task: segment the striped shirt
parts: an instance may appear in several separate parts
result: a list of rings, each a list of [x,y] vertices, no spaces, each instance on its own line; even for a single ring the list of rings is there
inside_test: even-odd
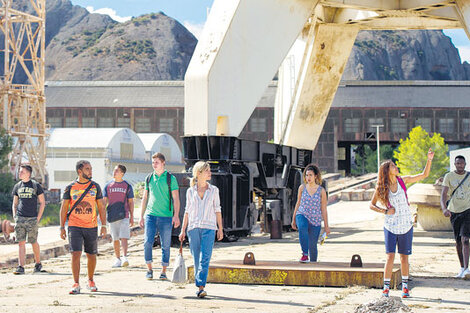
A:
[[[188,188],[186,195],[186,201],[185,214],[188,214],[188,231],[197,228],[217,230],[217,224],[216,213],[221,211],[219,193],[219,189],[215,186],[208,184],[208,188],[205,192],[202,200],[198,194],[197,184],[192,187]]]

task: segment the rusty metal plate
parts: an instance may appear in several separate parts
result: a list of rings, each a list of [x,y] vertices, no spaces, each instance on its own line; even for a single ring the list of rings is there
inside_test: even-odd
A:
[[[333,262],[301,263],[293,261],[256,261],[256,265],[247,265],[240,261],[227,260],[211,262],[209,269],[208,282],[217,283],[250,284],[285,285],[300,286],[324,286],[343,287],[356,285],[377,288],[383,287],[383,263],[363,263],[363,267],[352,268],[348,262]],[[396,264],[392,272],[391,287],[396,288],[401,282],[401,272],[399,266]],[[188,277],[194,280],[194,270],[193,266],[188,266]]]

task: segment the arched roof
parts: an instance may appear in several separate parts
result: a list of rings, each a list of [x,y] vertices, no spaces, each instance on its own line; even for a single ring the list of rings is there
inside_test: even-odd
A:
[[[48,139],[48,144],[46,145],[50,148],[108,148],[113,138],[118,134],[122,132],[129,131],[133,132],[132,130],[123,128],[53,128]]]
[[[137,134],[143,143],[147,152],[151,155],[156,152],[162,152],[165,156],[168,163],[182,163],[182,154],[177,142],[171,135],[164,133],[139,133]],[[171,155],[165,155],[169,153]]]

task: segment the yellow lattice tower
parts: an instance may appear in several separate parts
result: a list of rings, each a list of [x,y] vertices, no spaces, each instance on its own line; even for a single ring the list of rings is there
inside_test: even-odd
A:
[[[14,146],[10,159],[10,169],[16,173],[20,164],[26,162],[33,166],[33,174],[37,180],[46,185],[46,148],[45,144],[46,136],[44,84],[45,76],[45,0],[29,0],[33,10],[32,14],[13,9],[12,4],[14,0],[0,0],[2,5],[0,9],[0,30],[4,36],[4,45],[0,51],[4,59],[4,72],[1,77],[0,96],[2,103],[2,126],[15,140]],[[27,84],[16,84],[15,79],[20,73],[25,74],[28,79]]]

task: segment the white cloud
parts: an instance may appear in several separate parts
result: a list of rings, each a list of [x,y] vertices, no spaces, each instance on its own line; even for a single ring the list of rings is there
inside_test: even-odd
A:
[[[205,23],[196,24],[188,21],[184,21],[183,24],[197,39],[199,39],[203,29]]]
[[[90,6],[87,6],[86,9],[91,13],[95,13],[107,15],[111,17],[114,20],[118,22],[125,22],[131,19],[133,17],[129,16],[123,17],[117,15],[117,13],[114,9],[110,8],[104,8],[96,9],[95,11],[94,7]]]
[[[466,61],[470,63],[470,45],[466,45],[468,46],[459,46],[455,47],[459,50],[460,57],[462,62]]]

